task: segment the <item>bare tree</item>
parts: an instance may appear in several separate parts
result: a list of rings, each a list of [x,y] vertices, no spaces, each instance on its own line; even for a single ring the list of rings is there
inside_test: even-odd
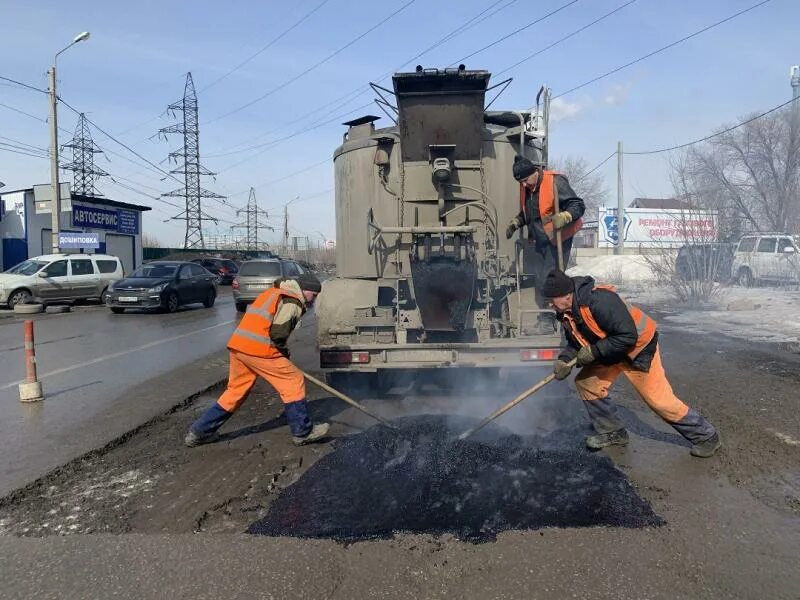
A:
[[[147,248],[158,248],[163,247],[161,243],[154,235],[150,234],[142,234],[142,247]]]
[[[798,231],[800,224],[800,115],[796,112],[800,107],[793,106],[754,120],[730,131],[725,131],[700,145],[693,146],[672,163],[673,183],[679,196],[688,199],[692,205],[718,210],[722,225],[730,230],[732,237],[744,230],[767,231]]]
[[[572,155],[567,155],[550,161],[550,168],[566,175],[577,195],[584,200],[586,207],[586,214],[590,220],[596,220],[598,214],[597,209],[604,204],[608,198],[609,192],[603,175],[598,171],[589,174],[591,167],[586,159]]]

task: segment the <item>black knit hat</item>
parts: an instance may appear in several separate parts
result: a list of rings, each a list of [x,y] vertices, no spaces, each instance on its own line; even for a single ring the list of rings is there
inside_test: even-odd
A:
[[[295,278],[295,280],[298,284],[300,286],[301,290],[313,292],[317,293],[321,292],[321,284],[317,277],[309,273],[305,273]]]
[[[528,159],[522,156],[515,156],[512,172],[514,177],[517,181],[521,181],[532,175],[536,171],[536,166]]]
[[[545,279],[542,289],[543,296],[547,298],[552,298],[564,296],[574,291],[574,283],[572,279],[562,271],[553,268],[548,274]]]

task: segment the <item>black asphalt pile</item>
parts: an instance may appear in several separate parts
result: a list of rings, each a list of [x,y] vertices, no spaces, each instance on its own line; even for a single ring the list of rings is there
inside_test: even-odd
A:
[[[456,435],[476,422],[470,419],[454,419],[431,415],[396,420],[400,432],[379,425],[336,442],[334,451],[321,459],[271,504],[267,517],[249,526],[248,533],[278,536],[325,538],[347,541],[387,537],[399,532],[438,534],[450,533],[463,540],[475,542],[492,541],[500,531],[563,527],[609,526],[635,528],[664,524],[647,502],[638,496],[622,472],[616,469],[608,458],[584,451],[578,430],[558,432],[539,438],[520,438],[496,428],[488,433],[497,437],[491,441],[457,440]]]

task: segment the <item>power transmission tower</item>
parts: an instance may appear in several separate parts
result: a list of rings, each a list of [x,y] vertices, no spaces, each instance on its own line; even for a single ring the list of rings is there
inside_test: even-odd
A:
[[[200,177],[216,175],[200,164],[198,102],[190,71],[187,75],[183,99],[170,105],[167,110],[173,115],[178,111],[182,113],[182,121],[160,130],[158,134],[183,134],[183,148],[169,153],[169,158],[177,164],[181,159],[184,163],[170,172],[174,174],[184,174],[185,187],[161,195],[185,198],[185,211],[172,218],[186,221],[186,228],[184,249],[202,248],[204,244],[202,222],[215,219],[202,211],[201,198],[226,198],[200,186]]]
[[[85,196],[95,196],[100,195],[95,186],[96,181],[99,177],[108,176],[107,172],[94,165],[94,155],[103,152],[93,141],[89,127],[84,113],[80,113],[74,136],[69,144],[64,144],[63,148],[70,148],[72,152],[72,161],[61,168],[73,171],[73,192]]]
[[[255,189],[251,187],[249,197],[245,210],[237,210],[237,216],[245,212],[245,223],[236,225],[231,228],[243,228],[246,230],[245,243],[247,251],[256,251],[260,250],[258,238],[258,233],[259,229],[267,229],[274,231],[273,227],[259,223],[259,216],[263,216],[266,219],[268,215],[267,211],[259,209],[256,200]]]

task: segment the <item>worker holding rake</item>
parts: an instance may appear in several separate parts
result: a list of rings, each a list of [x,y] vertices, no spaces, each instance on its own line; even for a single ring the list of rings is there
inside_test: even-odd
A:
[[[696,411],[676,397],[663,369],[658,343],[659,335],[655,321],[638,308],[627,303],[616,293],[613,286],[597,285],[592,277],[571,277],[556,268],[547,275],[542,294],[549,299],[563,326],[568,343],[554,365],[554,378],[562,380],[568,377],[575,363],[582,368],[574,380],[596,432],[586,438],[587,448],[598,449],[612,445],[627,445],[628,434],[616,414],[616,409],[609,397],[610,388],[620,374],[624,374],[647,405],[692,444],[691,455],[706,458],[713,456],[721,446],[720,436],[714,426]]]
[[[311,274],[304,274],[295,279],[278,280],[273,287],[260,294],[250,306],[228,342],[230,357],[230,370],[227,388],[220,398],[193,423],[185,438],[185,444],[190,447],[215,441],[218,437],[217,431],[233,414],[246,399],[259,376],[265,379],[279,392],[293,440],[297,446],[323,439],[330,429],[327,423],[312,424],[308,414],[304,374],[289,359],[288,338],[305,312],[314,302],[321,289],[320,281]]]

